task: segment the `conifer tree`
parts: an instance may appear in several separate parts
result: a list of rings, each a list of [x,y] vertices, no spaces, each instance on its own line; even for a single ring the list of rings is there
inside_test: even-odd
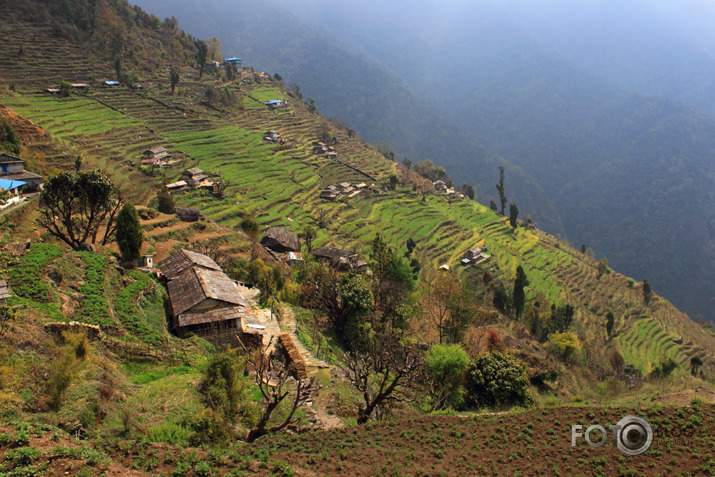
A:
[[[528,279],[521,265],[518,265],[516,272],[516,278],[514,282],[513,297],[514,310],[517,318],[520,317],[523,312],[525,301],[525,296],[524,287],[530,284],[529,283]]]
[[[129,262],[138,261],[141,256],[141,246],[144,240],[143,233],[135,207],[129,203],[125,203],[117,217],[117,222],[116,237],[119,249],[123,260]]]

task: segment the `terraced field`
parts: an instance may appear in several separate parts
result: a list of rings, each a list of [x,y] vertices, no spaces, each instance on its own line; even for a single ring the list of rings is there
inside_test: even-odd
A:
[[[237,83],[223,85],[205,75],[203,84],[197,81],[194,69],[181,68],[180,93],[171,96],[165,72],[155,72],[140,91],[100,88],[97,71],[111,71],[110,60],[91,60],[82,50],[34,25],[24,33],[36,35],[38,41],[23,49],[21,61],[16,56],[21,40],[10,31],[0,37],[0,83],[14,86],[14,91],[3,90],[0,102],[50,133],[59,151],[46,159],[69,170],[80,153],[86,158],[86,167],[98,167],[111,173],[133,202],[147,204],[164,179],[174,181],[187,168],[197,166],[232,183],[225,200],[217,200],[204,191],[193,191],[177,199],[180,205],[195,207],[225,227],[234,228],[245,214],[254,214],[262,227],[281,224],[299,232],[322,212],[329,217],[329,226],[320,232],[316,244],[330,243],[364,252],[378,231],[401,252],[410,236],[418,243],[415,255],[426,269],[445,263],[465,274],[485,269],[508,286],[521,263],[530,279],[529,296],[543,295],[549,303],[569,303],[576,306],[584,338],[620,349],[628,361],[647,370],[664,356],[672,356],[684,365],[695,354],[712,363],[715,337],[657,296],[649,306],[643,306],[640,287],[629,288],[624,276],[614,273],[598,279],[594,260],[539,231],[512,230],[507,220],[482,205],[468,200],[449,201],[443,196],[413,192],[410,187],[400,187],[395,191],[386,191],[380,186],[395,169],[395,164],[382,157],[376,150],[310,111],[273,80],[262,85]],[[180,162],[153,175],[136,166],[143,149],[164,145]],[[322,186],[344,182],[375,184],[374,190],[344,201],[324,202],[317,197]],[[69,78],[92,83],[91,93],[63,100],[41,94],[43,87]],[[205,105],[203,93],[207,85],[232,88],[241,98],[242,107],[225,108]],[[312,154],[312,143],[326,127],[337,140],[338,160]],[[492,258],[481,267],[457,267],[465,251],[476,246],[487,247]],[[261,140],[266,130],[275,130],[288,141],[284,148]],[[616,338],[606,341],[605,316],[611,310],[616,316]],[[287,99],[288,107],[270,111],[261,103],[270,99]],[[45,52],[50,44],[64,55],[61,61]],[[29,68],[38,62],[48,67]]]

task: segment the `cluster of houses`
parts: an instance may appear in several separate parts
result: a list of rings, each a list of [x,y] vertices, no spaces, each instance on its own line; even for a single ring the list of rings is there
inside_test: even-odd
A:
[[[484,248],[475,247],[475,248],[468,250],[465,254],[460,263],[463,265],[476,264],[482,263],[487,260],[490,256],[484,253],[488,249]]]
[[[316,141],[318,142],[313,142],[313,146],[312,153],[318,155],[324,155],[329,158],[337,158],[338,154],[336,150],[331,146],[327,146],[324,142]]]
[[[32,172],[26,171],[24,168],[26,161],[17,157],[4,153],[0,153],[0,191],[8,191],[11,197],[4,205],[8,205],[22,200],[22,191],[28,189],[36,189],[40,187],[42,180],[42,176]]]
[[[283,227],[274,226],[269,228],[260,242],[270,255],[288,265],[291,266],[303,261],[301,251],[301,244],[297,235],[293,232]],[[362,259],[358,253],[350,250],[327,246],[314,250],[312,253],[315,259],[326,262],[330,266],[339,270],[354,270],[360,272],[366,272],[368,265],[366,261]]]
[[[173,156],[163,147],[158,147],[150,149],[143,152],[143,155],[141,161],[141,165],[163,167],[170,164]]]
[[[281,137],[279,133],[277,131],[273,130],[268,130],[264,135],[263,140],[269,142],[271,142],[279,144],[284,144],[286,143],[286,139]]]
[[[321,192],[319,197],[322,199],[335,201],[340,196],[344,196],[348,198],[352,198],[368,188],[367,184],[361,183],[353,186],[348,182],[342,182],[338,186],[330,185],[324,188]]]
[[[208,175],[202,170],[199,168],[195,167],[184,171],[180,180],[166,185],[168,191],[173,194],[184,192],[191,188],[207,189],[212,190],[215,182],[210,180]]]
[[[452,196],[461,198],[461,200],[465,198],[464,194],[455,191],[455,189],[447,186],[445,182],[441,180],[438,180],[433,182],[434,189],[438,192],[440,192],[448,196]]]
[[[255,313],[246,299],[241,293],[239,284],[226,275],[218,264],[208,256],[184,249],[182,249],[158,264],[160,278],[166,285],[169,296],[171,316],[171,329],[178,337],[186,337],[192,334],[206,339],[216,344],[240,346],[239,339],[246,347],[262,347],[265,325],[260,324],[255,318]]]

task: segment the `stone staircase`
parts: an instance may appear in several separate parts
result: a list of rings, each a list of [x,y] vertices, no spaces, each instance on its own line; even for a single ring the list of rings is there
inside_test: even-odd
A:
[[[317,368],[328,368],[331,366],[323,361],[318,359],[308,350],[305,347],[298,338],[296,333],[297,329],[297,321],[293,312],[290,308],[282,307],[281,312],[282,324],[283,332],[290,334],[296,347],[303,358],[305,362],[306,366]]]

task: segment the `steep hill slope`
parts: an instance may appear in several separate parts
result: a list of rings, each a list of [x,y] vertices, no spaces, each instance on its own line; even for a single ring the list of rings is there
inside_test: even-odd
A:
[[[273,80],[250,75],[250,82],[221,83],[215,77],[197,81],[197,70],[181,66],[181,93],[172,95],[168,85],[168,68],[151,71],[139,93],[126,89],[103,89],[96,84],[111,65],[111,58],[98,59],[87,79],[94,87],[89,94],[60,99],[39,93],[49,80],[44,69],[24,70],[23,64],[41,64],[45,49],[44,40],[64,52],[67,71],[79,71],[86,61],[82,55],[70,56],[77,43],[53,36],[51,25],[16,22],[11,33],[1,38],[5,45],[17,45],[30,34],[40,41],[23,44],[23,63],[14,62],[10,55],[14,48],[1,48],[0,60],[4,65],[1,82],[15,84],[15,91],[5,91],[0,102],[44,129],[55,141],[55,148],[46,148],[47,159],[59,167],[72,168],[77,154],[84,154],[88,165],[107,169],[130,196],[146,203],[164,179],[136,165],[142,150],[163,144],[181,160],[163,173],[169,182],[194,165],[232,182],[226,199],[219,200],[204,192],[192,191],[179,199],[182,204],[195,206],[224,226],[235,227],[243,216],[255,215],[262,227],[281,224],[299,232],[308,224],[324,222],[315,245],[329,243],[363,250],[379,230],[393,246],[404,251],[407,238],[413,237],[418,245],[416,254],[423,266],[431,269],[444,262],[456,267],[464,252],[479,243],[487,246],[493,257],[482,268],[509,286],[517,264],[523,265],[530,279],[529,297],[551,303],[572,304],[578,311],[575,329],[588,345],[594,361],[604,360],[607,349],[619,349],[629,362],[647,371],[664,356],[671,356],[687,367],[689,358],[697,356],[712,364],[715,336],[659,297],[644,305],[639,287],[629,288],[625,276],[615,273],[598,278],[594,260],[573,250],[546,234],[521,228],[513,232],[506,219],[474,201],[448,199],[432,193],[417,183],[388,192],[381,187],[396,166],[344,129],[337,128],[310,111]],[[325,202],[318,198],[321,187],[345,181],[373,183],[371,190],[345,201]],[[205,103],[206,86],[226,87],[241,99],[233,107]],[[312,141],[326,131],[337,139],[338,159],[312,154]],[[616,316],[616,338],[606,340],[604,315],[611,310]],[[288,142],[284,147],[261,140],[267,129],[277,130]],[[262,104],[269,99],[285,99],[289,106],[272,111]],[[465,275],[480,276],[482,269],[462,270]]]
[[[706,30],[685,31],[683,18],[702,26],[703,18],[712,18],[712,7],[700,1],[682,8],[669,1],[620,5],[610,2],[549,2],[537,6],[518,1],[500,3],[476,2],[457,9],[427,1],[413,10],[403,2],[385,5],[379,2],[275,2],[294,14],[294,18],[276,6],[215,1],[200,7],[189,3],[143,0],[139,3],[164,14],[174,11],[191,30],[207,36],[217,35],[238,54],[300,83],[328,115],[339,115],[371,142],[387,137],[397,150],[414,160],[430,157],[462,181],[475,183],[484,202],[494,197],[495,165],[506,165],[510,198],[549,232],[563,235],[575,243],[585,243],[626,273],[650,280],[656,289],[695,317],[713,320],[713,249],[715,241],[711,225],[715,203],[710,192],[715,186],[712,167],[712,117],[660,97],[665,97],[711,111],[713,41]],[[627,170],[641,172],[625,178],[633,195],[634,208],[617,201],[620,181],[608,179]],[[681,184],[688,184],[688,197],[697,207],[682,208]],[[660,254],[656,244],[677,250],[674,254]],[[448,118],[455,128],[435,117],[434,109]],[[406,85],[418,93],[419,101],[405,92]],[[238,28],[227,25],[229,17]],[[687,238],[680,233],[690,227]]]

